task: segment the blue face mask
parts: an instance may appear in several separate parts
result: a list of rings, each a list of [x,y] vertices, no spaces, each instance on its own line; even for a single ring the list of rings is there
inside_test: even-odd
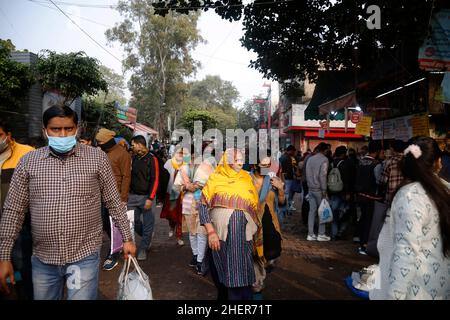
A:
[[[74,136],[60,137],[54,137],[50,136],[46,133],[48,140],[48,145],[54,150],[59,153],[66,153],[73,149],[73,148],[76,144],[76,132]]]
[[[183,162],[188,163],[191,161],[191,157],[189,154],[188,156],[184,156],[183,158]]]

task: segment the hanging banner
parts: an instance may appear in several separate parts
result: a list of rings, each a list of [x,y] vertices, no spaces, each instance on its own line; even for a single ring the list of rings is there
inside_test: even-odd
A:
[[[384,135],[383,134],[383,121],[376,121],[378,122],[374,122],[373,125],[372,139],[375,140],[382,140]]]
[[[425,136],[429,137],[430,136],[429,123],[429,118],[427,114],[423,114],[425,115],[417,115],[413,116],[411,120],[412,132],[412,136]]]
[[[395,133],[394,120],[387,120],[383,121],[384,139],[395,139]]]
[[[395,133],[395,139],[398,140],[407,141],[412,137],[412,133],[411,120],[412,116],[404,116],[406,117],[402,117],[394,119]]]
[[[366,136],[370,136],[372,121],[372,117],[368,116],[363,116],[356,126],[355,130],[355,134],[360,135]]]

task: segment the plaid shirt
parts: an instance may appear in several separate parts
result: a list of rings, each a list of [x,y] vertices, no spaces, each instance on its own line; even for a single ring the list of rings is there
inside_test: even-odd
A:
[[[394,193],[403,180],[403,176],[401,172],[400,163],[402,156],[401,154],[396,154],[390,159],[386,162],[385,167],[381,176],[381,184],[387,184],[386,198],[385,199],[388,204],[392,203],[392,198]]]
[[[27,209],[30,213],[33,244],[33,252],[43,263],[55,265],[63,265],[76,262],[100,250],[102,242],[102,230],[101,203],[103,202],[125,239],[129,241],[132,237],[126,214],[126,205],[121,202],[112,170],[106,154],[99,149],[77,143],[72,153],[65,158],[61,158],[52,153],[48,146],[29,153],[22,158],[14,173],[0,222],[0,260],[5,261],[10,260],[13,246],[21,228]]]

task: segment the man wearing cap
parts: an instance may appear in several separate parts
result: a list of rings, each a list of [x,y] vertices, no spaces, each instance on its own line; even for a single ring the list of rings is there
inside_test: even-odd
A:
[[[115,138],[116,133],[105,128],[101,128],[95,137],[98,145],[107,155],[111,165],[121,200],[125,205],[128,200],[128,194],[130,186],[131,176],[131,156],[122,145],[117,144]],[[103,269],[109,271],[116,267],[118,263],[119,252],[114,254],[109,254],[105,260],[103,265]],[[108,210],[103,207],[102,212],[104,230],[106,231],[111,240],[111,228],[109,218]]]

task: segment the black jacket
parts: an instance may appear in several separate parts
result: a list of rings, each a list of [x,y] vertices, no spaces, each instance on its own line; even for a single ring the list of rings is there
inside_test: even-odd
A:
[[[149,151],[144,157],[134,156],[132,160],[132,168],[130,189],[130,193],[141,195],[147,195],[150,200],[154,199],[156,195],[159,183],[159,167],[156,162],[157,160]]]

